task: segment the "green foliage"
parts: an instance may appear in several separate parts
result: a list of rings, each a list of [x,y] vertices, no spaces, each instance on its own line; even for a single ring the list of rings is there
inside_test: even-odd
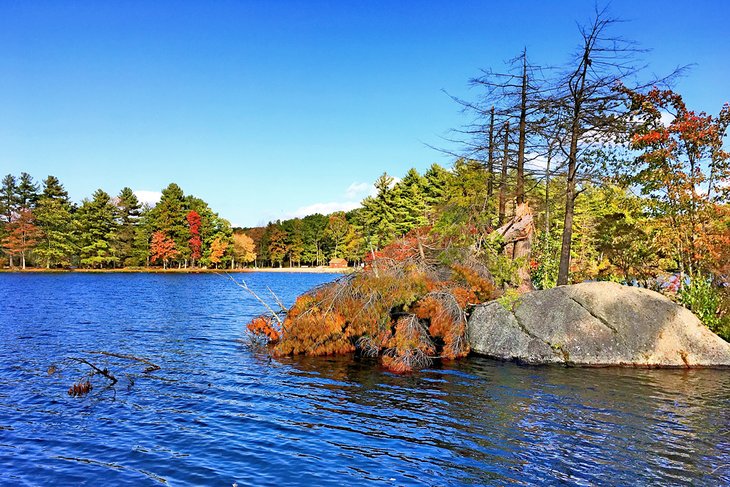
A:
[[[135,228],[141,215],[141,206],[136,196],[130,188],[124,187],[117,198],[118,220],[118,228],[115,245],[117,254],[119,258],[119,262],[122,266],[135,265],[134,249],[136,233]]]
[[[84,200],[75,217],[76,228],[80,257],[80,263],[93,268],[114,265],[118,263],[119,259],[115,252],[114,245],[115,233],[118,227],[117,218],[117,208],[112,202],[110,196],[100,188],[94,194],[91,200]]]
[[[561,237],[559,232],[555,231],[547,232],[543,231],[538,233],[533,252],[533,259],[530,264],[532,282],[537,289],[547,289],[555,287],[557,283]]]
[[[40,199],[35,211],[36,221],[42,232],[43,236],[35,250],[36,256],[41,260],[41,264],[48,268],[60,265],[67,266],[71,264],[76,245],[74,237],[72,222],[72,216],[69,203],[61,197],[48,196],[44,194]]]
[[[497,299],[497,302],[506,310],[510,312],[514,312],[520,303],[520,294],[514,289],[508,289],[502,296]]]
[[[374,185],[377,191],[376,197],[367,197],[362,203],[362,210],[360,218],[363,233],[367,236],[374,247],[383,247],[391,242],[396,236],[396,232],[397,214],[395,202],[395,195],[392,187],[393,179],[385,173],[378,178]]]
[[[712,280],[705,276],[699,274],[690,278],[687,284],[681,287],[678,293],[678,298],[681,303],[699,317],[701,321],[713,331],[717,332],[720,328],[722,324],[720,317],[720,295],[712,284]]]
[[[507,286],[518,285],[519,281],[518,272],[521,267],[525,264],[524,259],[513,259],[502,252],[504,244],[500,235],[494,232],[485,239],[478,255],[486,265],[497,287],[502,288]]]

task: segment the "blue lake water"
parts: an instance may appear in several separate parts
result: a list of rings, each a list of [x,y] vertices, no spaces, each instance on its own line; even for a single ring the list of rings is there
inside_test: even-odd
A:
[[[537,485],[730,485],[730,370],[651,370],[526,367],[474,357],[407,376],[390,375],[373,362],[344,357],[272,360],[245,346],[245,322],[260,311],[258,303],[224,277],[217,275],[95,274],[0,274],[0,484],[5,485],[285,485]],[[297,294],[334,277],[326,275],[261,273],[243,275],[252,288],[265,292],[267,285],[289,303]],[[73,358],[81,358],[110,371],[119,381],[113,386],[100,374],[91,379],[94,389],[86,397],[69,397],[67,388],[91,370]],[[145,363],[87,352],[101,351],[145,357],[161,368],[144,374]]]

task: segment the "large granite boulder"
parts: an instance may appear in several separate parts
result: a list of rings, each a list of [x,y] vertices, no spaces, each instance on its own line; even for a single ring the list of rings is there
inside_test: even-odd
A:
[[[730,345],[713,333],[690,311],[653,291],[606,282],[592,282],[527,293],[511,305],[493,302],[477,306],[469,320],[467,333],[472,350],[476,353],[500,359],[515,360],[530,364],[545,364],[554,363],[585,366],[605,366],[612,365],[658,367],[683,367],[730,366]]]

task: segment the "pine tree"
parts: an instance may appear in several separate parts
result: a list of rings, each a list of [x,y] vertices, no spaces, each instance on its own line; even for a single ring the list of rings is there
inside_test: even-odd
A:
[[[119,258],[115,253],[114,244],[117,228],[117,208],[112,202],[110,196],[100,188],[93,195],[92,200],[84,200],[76,215],[76,221],[79,238],[80,256],[80,264],[94,268],[114,265],[119,262]]]
[[[152,210],[152,216],[154,223],[154,227],[158,230],[162,231],[175,242],[175,247],[178,253],[176,257],[187,262],[190,256],[190,252],[188,244],[190,237],[186,216],[190,208],[189,203],[186,199],[182,190],[177,184],[172,183],[162,190],[162,195],[160,201]]]
[[[134,193],[130,188],[124,187],[117,198],[117,203],[118,229],[116,235],[116,253],[122,266],[132,265],[134,258],[134,248],[136,233],[136,229],[140,216],[141,206],[138,199]]]
[[[424,188],[425,184],[425,180],[416,170],[412,168],[408,172],[404,178],[395,185],[394,190],[394,199],[397,210],[396,230],[398,235],[403,235],[416,228],[422,227],[428,225],[427,214],[427,208]]]
[[[0,189],[0,211],[5,224],[10,223],[13,217],[13,213],[17,209],[18,205],[17,185],[16,178],[11,174],[7,174],[2,181],[2,186]]]
[[[33,180],[32,176],[26,172],[22,172],[17,188],[17,202],[19,207],[25,209],[34,209],[40,195],[38,185]]]
[[[57,177],[50,175],[43,181],[43,189],[41,197],[54,198],[59,199],[65,201],[69,201],[67,192]]]
[[[43,237],[36,248],[35,252],[42,260],[47,269],[56,265],[70,265],[74,251],[74,247],[71,206],[67,193],[56,177],[50,176],[44,181],[44,189],[38,201],[35,212],[36,220],[43,233]]]
[[[16,179],[12,174],[8,174],[3,178],[1,187],[0,188],[0,218],[2,219],[0,222],[0,238],[3,238],[8,232],[7,227],[10,223],[17,208],[17,186]],[[12,267],[14,263],[12,254],[6,252],[10,267]]]
[[[426,212],[430,221],[432,222],[439,206],[443,203],[444,193],[451,175],[446,169],[437,164],[433,164],[423,176],[423,183],[424,199],[426,206]]]
[[[393,178],[384,173],[374,183],[377,193],[375,197],[367,197],[362,203],[363,209],[361,215],[361,221],[362,229],[364,233],[373,247],[383,247],[392,241],[397,235],[397,217],[392,186]]]

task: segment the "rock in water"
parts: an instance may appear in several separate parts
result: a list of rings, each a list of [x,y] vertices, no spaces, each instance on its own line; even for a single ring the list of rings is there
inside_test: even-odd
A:
[[[515,360],[530,364],[558,363],[567,365],[596,366],[689,367],[730,366],[730,345],[712,332],[690,311],[654,291],[607,282],[592,282],[525,293],[511,307],[495,301],[477,306],[468,321],[468,337],[472,350],[476,353],[500,359]]]

